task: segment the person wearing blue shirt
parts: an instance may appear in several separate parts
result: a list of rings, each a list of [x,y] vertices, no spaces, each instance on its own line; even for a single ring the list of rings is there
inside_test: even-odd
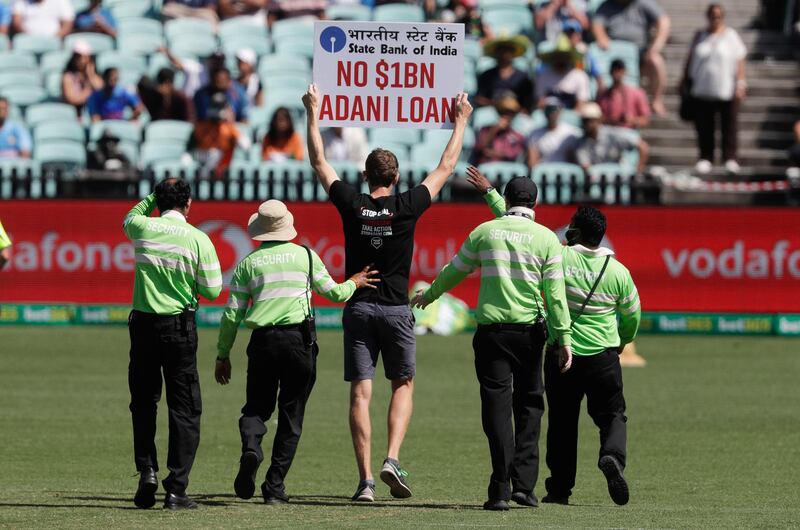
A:
[[[227,68],[221,67],[212,71],[209,84],[197,91],[194,96],[194,101],[197,119],[202,121],[206,119],[212,96],[217,93],[224,93],[235,114],[235,121],[246,123],[248,119],[249,106],[247,96],[243,87],[237,83],[233,84],[230,72]]]
[[[31,137],[27,129],[20,124],[7,119],[9,111],[9,101],[5,98],[0,96],[0,159],[30,158],[32,149],[32,142]]]
[[[141,113],[143,107],[139,97],[135,94],[118,85],[119,75],[117,68],[112,67],[105,70],[103,75],[104,87],[92,93],[87,103],[87,107],[93,122],[111,119],[124,120],[126,107],[131,109],[131,120],[136,120]]]
[[[11,24],[12,14],[10,7],[7,5],[0,3],[0,33],[5,34],[9,34],[9,28]]]
[[[89,6],[83,11],[76,15],[74,23],[74,31],[79,32],[92,32],[105,34],[115,38],[117,33],[117,22],[110,10],[102,7],[102,0],[91,0]]]

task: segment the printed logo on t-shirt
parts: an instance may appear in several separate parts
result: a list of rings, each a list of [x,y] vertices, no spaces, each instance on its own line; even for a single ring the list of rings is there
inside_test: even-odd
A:
[[[383,244],[383,242],[382,238],[378,237],[373,237],[371,240],[371,244],[376,250],[380,248]]]
[[[361,235],[370,237],[377,236],[377,240],[383,237],[388,237],[393,235],[392,220],[394,213],[385,208],[379,211],[363,207],[361,210],[362,223]],[[375,238],[373,238],[370,243],[376,248],[382,245],[382,241],[377,247],[375,244]]]

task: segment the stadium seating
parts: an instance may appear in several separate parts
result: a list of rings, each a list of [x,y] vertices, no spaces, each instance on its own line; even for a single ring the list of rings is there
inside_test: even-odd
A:
[[[23,70],[37,68],[37,62],[35,56],[29,53],[11,51],[13,52],[8,52],[0,53],[0,71],[5,71],[14,69]]]
[[[71,56],[71,52],[67,50],[58,50],[45,53],[40,59],[39,70],[44,74],[56,71],[60,73],[63,71]]]
[[[634,175],[634,170],[630,167],[619,164],[597,164],[589,168],[589,175],[591,183],[589,190],[588,199],[595,201],[601,201],[607,204],[630,204],[631,200],[631,193],[630,182]],[[603,183],[608,184],[608,183],[619,184],[612,186],[602,186]],[[620,191],[617,197],[615,190]]]
[[[594,58],[598,68],[602,74],[605,82],[609,84],[610,80],[609,70],[611,62],[615,59],[622,59],[625,63],[627,76],[626,78],[627,82],[638,85],[640,76],[639,69],[639,51],[636,45],[632,43],[623,41],[611,41],[607,50],[603,50],[596,43],[592,43],[589,47],[590,52]]]
[[[161,142],[146,141],[141,145],[140,152],[140,157],[139,162],[142,168],[149,168],[154,164],[160,162],[179,162],[185,151],[186,145],[178,142],[169,142],[165,143]]]
[[[146,126],[144,135],[145,141],[149,142],[158,143],[162,142],[167,143],[181,143],[184,145],[188,142],[193,130],[192,124],[186,122],[171,120],[159,120],[150,123]]]
[[[383,22],[401,22],[420,23],[425,21],[425,14],[422,8],[416,5],[402,4],[388,4],[375,7],[373,11],[373,20]]]
[[[97,33],[85,32],[83,33],[74,33],[65,37],[64,42],[64,49],[68,49],[71,50],[75,41],[85,41],[90,45],[93,53],[97,54],[115,49],[115,42],[113,38],[107,35]]]
[[[499,5],[497,6],[487,6],[482,16],[484,24],[490,27],[495,34],[500,35],[512,35],[530,33],[533,29],[533,24],[532,17],[528,8],[523,6],[515,7]]]
[[[83,145],[86,139],[85,130],[75,119],[67,121],[47,121],[35,126],[33,137],[34,145],[39,145],[51,141],[62,140],[75,142]]]
[[[37,103],[44,101],[47,97],[47,93],[43,87],[33,84],[16,84],[3,87],[0,91],[0,95],[7,97],[10,102],[21,107],[25,107]]]
[[[252,40],[268,40],[268,32],[265,25],[254,23],[251,18],[243,17],[236,17],[221,21],[218,30],[219,37],[223,41],[228,38],[244,36]]]
[[[55,37],[40,35],[16,34],[13,40],[13,49],[17,52],[25,52],[40,55],[49,52],[61,49],[61,40]]]
[[[41,77],[37,71],[33,70],[26,70],[22,71],[15,70],[11,71],[0,71],[0,91],[5,87],[16,85],[41,85]]]
[[[67,120],[77,121],[77,114],[74,106],[63,103],[41,103],[29,106],[26,110],[25,119],[29,127],[35,127],[40,124],[49,121],[69,121]]]
[[[311,68],[306,57],[301,55],[293,55],[286,53],[280,53],[282,54],[268,55],[261,57],[258,68],[259,74],[262,79],[266,79],[276,72],[280,72],[284,74],[294,74],[311,75]]]
[[[118,41],[118,46],[120,50],[125,50],[126,53],[133,54],[138,54],[145,55],[157,52],[165,44],[162,36],[156,36],[144,33],[133,33],[131,34],[120,34]]]
[[[34,159],[42,165],[63,170],[69,173],[86,166],[86,152],[84,143],[64,140],[57,140],[42,143],[35,146],[34,151]]]
[[[548,204],[554,204],[559,203],[566,204],[572,202],[572,183],[576,186],[582,186],[584,179],[584,173],[582,168],[574,164],[564,163],[542,163],[535,166],[532,173],[532,179],[536,183],[540,190],[541,202]]]
[[[331,5],[326,10],[326,17],[330,20],[341,20],[364,21],[372,20],[372,15],[371,11],[368,7],[359,5]]]
[[[273,42],[277,44],[279,42],[288,39],[296,39],[305,40],[310,42],[313,40],[314,30],[313,23],[308,20],[303,18],[295,19],[289,19],[281,20],[274,23],[271,29],[271,35]]]
[[[397,143],[405,145],[409,147],[420,142],[420,132],[415,129],[382,129],[371,129],[368,136],[371,143],[377,144],[386,143]]]
[[[522,163],[504,162],[490,162],[479,165],[478,169],[496,186],[501,187],[514,177],[528,174],[528,167]]]
[[[96,141],[102,136],[105,131],[109,131],[119,137],[121,141],[129,142],[138,145],[141,138],[141,126],[135,122],[124,120],[102,120],[91,124],[89,135],[90,141]]]

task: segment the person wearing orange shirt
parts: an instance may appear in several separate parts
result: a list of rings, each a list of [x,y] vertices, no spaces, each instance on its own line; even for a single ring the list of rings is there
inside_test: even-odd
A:
[[[302,137],[299,133],[295,131],[292,119],[289,110],[284,107],[279,107],[273,114],[268,131],[264,137],[262,147],[262,160],[267,161],[281,162],[288,159],[301,160],[305,159],[305,154]]]
[[[250,139],[241,133],[233,120],[233,112],[224,93],[218,93],[212,96],[206,119],[197,123],[190,141],[189,150],[194,152],[198,161],[202,164],[204,173],[213,173],[215,178],[222,178],[230,164],[237,147],[245,150],[250,148]]]

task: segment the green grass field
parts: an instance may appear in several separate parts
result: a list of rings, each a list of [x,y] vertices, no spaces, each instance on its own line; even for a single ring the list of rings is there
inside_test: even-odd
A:
[[[638,350],[648,358],[649,367],[624,371],[628,405],[630,505],[618,508],[608,498],[603,478],[595,466],[598,435],[587,416],[582,419],[578,484],[570,507],[544,505],[536,510],[515,507],[503,514],[481,511],[489,472],[488,448],[480,424],[478,389],[473,370],[470,336],[419,339],[415,415],[401,457],[410,474],[415,496],[407,501],[392,501],[385,486],[379,482],[379,503],[354,506],[347,501],[358,483],[347,423],[347,386],[342,380],[340,334],[322,333],[318,381],[308,407],[304,434],[287,486],[293,504],[271,508],[255,499],[243,502],[233,495],[232,482],[238,466],[239,441],[237,422],[244,395],[244,347],[249,333],[242,333],[233,355],[234,383],[224,388],[212,382],[215,331],[202,331],[199,352],[204,405],[201,442],[189,491],[202,505],[196,512],[171,513],[161,509],[135,510],[131,501],[135,486],[126,372],[128,340],[125,328],[0,328],[0,365],[3,373],[0,394],[0,528],[87,528],[179,526],[215,528],[382,527],[490,527],[783,528],[800,526],[797,473],[800,468],[800,410],[796,380],[800,370],[800,341],[790,339],[647,336],[638,341]],[[385,452],[388,385],[379,380],[373,405],[375,472]],[[162,466],[166,458],[166,414],[160,414],[159,438]],[[547,469],[542,465],[537,493],[541,496]]]

